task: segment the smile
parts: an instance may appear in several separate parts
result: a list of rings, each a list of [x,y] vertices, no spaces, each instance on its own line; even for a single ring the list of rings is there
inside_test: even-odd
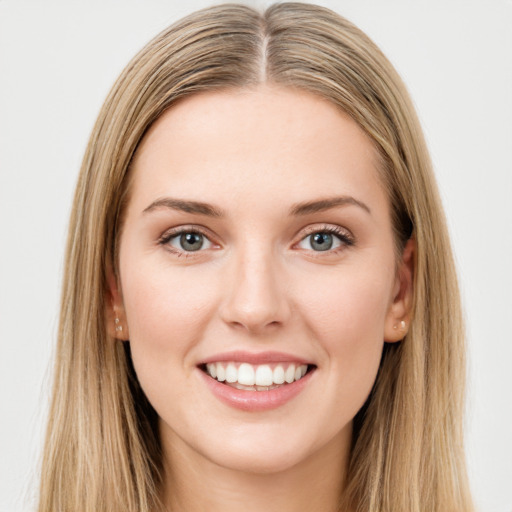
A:
[[[284,353],[270,352],[256,354],[235,351],[214,356],[204,361],[198,365],[198,375],[214,396],[228,406],[243,411],[251,412],[266,411],[281,407],[290,402],[304,390],[317,372],[317,366],[309,361]]]
[[[284,363],[279,363],[255,365],[245,362],[214,362],[206,364],[204,368],[207,374],[218,381],[237,389],[249,391],[267,391],[299,380],[305,376],[308,370],[308,364]]]

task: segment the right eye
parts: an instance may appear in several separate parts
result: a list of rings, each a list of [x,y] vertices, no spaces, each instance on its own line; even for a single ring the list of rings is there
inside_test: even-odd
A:
[[[171,247],[174,252],[184,253],[195,252],[212,248],[213,244],[202,232],[188,229],[190,230],[184,230],[176,231],[166,235],[160,242],[162,245],[166,245]]]

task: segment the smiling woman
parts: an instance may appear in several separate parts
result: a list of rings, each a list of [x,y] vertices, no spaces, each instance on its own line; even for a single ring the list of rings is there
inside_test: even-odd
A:
[[[247,7],[230,4],[199,11],[163,32],[135,57],[115,85],[100,114],[85,156],[75,199],[69,237],[54,392],[43,465],[40,511],[161,511],[246,510],[378,512],[470,511],[461,435],[464,365],[464,349],[457,286],[442,212],[421,132],[405,89],[389,62],[363,33],[333,12],[309,4],[283,3],[259,13]]]
[[[309,93],[276,86],[260,85],[236,91],[196,94],[162,115],[143,139],[132,162],[132,178],[119,249],[119,279],[112,279],[113,305],[124,328],[122,339],[130,339],[131,354],[139,383],[158,414],[164,461],[171,460],[174,452],[202,454],[200,467],[213,465],[245,472],[279,473],[310,464],[327,450],[336,449],[347,461],[352,433],[352,420],[370,394],[379,366],[384,341],[396,342],[406,333],[393,327],[408,320],[413,242],[397,273],[388,198],[377,177],[374,146],[355,122],[327,101]],[[339,461],[322,465],[323,480],[339,472]],[[167,193],[183,199],[160,198]]]

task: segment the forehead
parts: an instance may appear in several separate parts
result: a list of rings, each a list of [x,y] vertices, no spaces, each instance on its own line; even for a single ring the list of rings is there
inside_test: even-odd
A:
[[[153,125],[138,148],[133,164],[132,198],[142,206],[165,194],[216,203],[235,197],[246,196],[248,201],[269,203],[274,199],[277,203],[306,201],[313,196],[338,195],[351,195],[382,203],[382,208],[387,209],[387,203],[378,176],[378,157],[374,145],[360,127],[346,114],[325,99],[306,91],[266,85],[253,88],[201,93],[184,99],[164,113]]]

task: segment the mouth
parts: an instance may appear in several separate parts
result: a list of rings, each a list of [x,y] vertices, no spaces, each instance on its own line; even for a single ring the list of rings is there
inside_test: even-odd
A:
[[[238,390],[257,392],[263,392],[289,386],[302,379],[308,374],[312,373],[317,367],[312,364],[306,364],[295,362],[279,362],[260,364],[252,364],[248,362],[232,361],[220,361],[201,364],[199,367],[205,374],[219,383]]]

